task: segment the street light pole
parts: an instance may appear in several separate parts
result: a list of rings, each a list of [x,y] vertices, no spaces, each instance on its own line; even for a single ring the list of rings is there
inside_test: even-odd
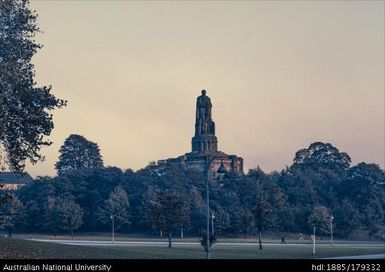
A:
[[[115,239],[114,226],[114,216],[112,213],[110,217],[112,220],[112,243],[115,243]]]
[[[314,224],[313,229],[313,258],[315,259],[315,253],[316,255],[315,250],[316,236],[315,235],[316,227]]]
[[[206,234],[206,249],[207,259],[210,259],[210,217],[209,198],[209,157],[207,154],[206,167],[206,199],[207,211]]]
[[[215,157],[214,156],[210,157],[208,153],[206,156],[206,198],[207,212],[206,217],[207,215],[206,228],[206,247],[207,259],[210,259],[210,216],[209,195],[209,168],[211,164],[215,159]],[[226,169],[223,164],[223,162],[221,162],[221,164],[217,171],[217,173],[221,174],[222,176],[225,172],[226,174]],[[211,217],[212,223],[212,238],[214,234],[214,223],[213,219],[215,218],[213,212]]]
[[[214,219],[215,217],[212,211],[211,213],[211,217],[212,221],[211,219],[212,228],[212,232],[211,233],[213,237],[214,235]]]
[[[331,243],[331,245],[334,245],[333,238],[333,220],[334,218],[332,214],[330,218],[330,225],[331,231],[330,235],[331,233],[331,239],[330,237]]]

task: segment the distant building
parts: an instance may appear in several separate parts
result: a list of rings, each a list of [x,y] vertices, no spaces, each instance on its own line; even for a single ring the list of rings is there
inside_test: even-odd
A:
[[[0,190],[17,190],[23,186],[29,183],[33,180],[29,174],[27,173],[21,174],[17,173],[5,172],[0,172],[0,184],[2,184],[2,186]]]
[[[205,172],[208,168],[210,177],[216,177],[218,170],[223,173],[224,171],[228,172],[232,172],[238,175],[243,175],[243,159],[235,155],[229,155],[218,150],[218,141],[215,132],[215,124],[212,118],[212,111],[211,113],[212,104],[210,98],[206,95],[206,91],[202,90],[201,94],[197,99],[196,106],[196,110],[195,133],[192,139],[192,152],[188,153],[177,158],[169,159],[166,161],[179,164],[183,167],[189,169]]]

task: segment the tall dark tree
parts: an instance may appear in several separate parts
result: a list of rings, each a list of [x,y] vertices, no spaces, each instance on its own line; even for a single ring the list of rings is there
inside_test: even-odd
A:
[[[360,216],[357,218],[361,218],[362,224],[368,231],[369,240],[378,231],[379,231],[383,221],[385,220],[385,197],[384,189],[385,179],[385,174],[383,170],[381,170],[379,166],[375,164],[368,164],[363,162],[349,169],[347,179],[342,182],[338,187],[340,195],[351,200],[355,205]]]
[[[152,219],[154,223],[158,229],[166,231],[168,235],[169,245],[167,246],[172,247],[172,234],[174,230],[182,225],[186,225],[190,216],[190,211],[187,200],[183,196],[179,196],[172,192],[167,192],[165,193],[160,193],[155,199],[151,200],[149,212]]]
[[[111,222],[112,216],[114,221],[115,227],[117,229],[121,228],[124,225],[129,223],[129,202],[127,194],[125,190],[120,185],[115,188],[113,192],[110,193],[109,198],[105,201],[104,205],[100,209],[99,219],[104,223]]]
[[[348,154],[341,152],[335,147],[329,143],[316,142],[311,144],[308,148],[300,150],[296,152],[293,165],[281,174],[283,178],[289,200],[291,203],[296,202],[296,206],[301,209],[295,209],[300,213],[294,218],[300,225],[299,227],[305,230],[308,226],[307,219],[313,211],[314,206],[319,205],[327,207],[334,207],[339,205],[339,197],[336,188],[346,177],[349,169],[351,159]],[[304,202],[302,206],[298,205],[300,202]]]
[[[89,141],[84,137],[80,135],[72,134],[65,140],[59,151],[60,153],[59,161],[54,165],[59,175],[70,170],[83,169],[90,169],[99,168],[103,167],[103,162],[98,145],[96,143]]]
[[[310,168],[317,169],[321,167],[326,168],[333,168],[348,169],[350,165],[351,160],[348,154],[340,151],[335,147],[329,143],[315,142],[310,145],[307,149],[302,149],[296,152],[294,160],[294,167],[306,167]]]
[[[242,207],[237,206],[232,209],[232,218],[233,232],[236,234],[240,234],[244,236],[245,239],[248,234],[252,234],[255,229],[255,225],[254,224],[255,222],[253,214],[249,209],[242,208]]]
[[[344,238],[349,238],[349,236],[359,224],[360,220],[359,214],[352,201],[346,198],[344,198],[334,209],[333,215],[335,219],[335,226],[336,234],[337,234]]]
[[[327,208],[321,205],[316,205],[313,210],[308,219],[308,222],[310,226],[309,229],[311,229],[311,227],[316,226],[318,233],[320,233],[322,240],[322,236],[327,234],[330,233],[330,227],[331,215]]]
[[[44,206],[43,207],[42,212],[44,215],[43,220],[44,218],[44,224],[43,226],[44,230],[52,232],[55,238],[62,225],[62,223],[60,215],[61,213],[60,206],[60,202],[61,200],[55,197],[48,196],[44,202]]]
[[[25,225],[28,226],[28,231],[34,231],[38,230],[43,231],[47,230],[46,227],[46,213],[47,207],[48,197],[53,197],[55,193],[55,183],[53,178],[47,177],[40,177],[31,183],[22,187],[18,191],[18,195],[20,199],[23,203],[25,207],[26,212],[25,221]]]
[[[65,199],[61,200],[58,207],[59,212],[58,216],[60,216],[62,225],[61,224],[61,228],[64,230],[70,231],[71,236],[73,239],[73,234],[75,229],[76,230],[82,226],[83,222],[83,209],[75,202],[71,200],[68,200]]]
[[[7,192],[5,193],[0,195],[0,205],[4,203],[7,199],[11,197],[11,195]],[[4,187],[4,186],[5,185],[0,183],[0,190]]]
[[[363,221],[362,222],[365,228],[367,229],[368,233],[368,237],[370,241],[371,241],[374,234],[375,234],[381,229],[384,212],[381,206],[380,205],[380,201],[377,199],[371,199],[368,204],[363,207],[363,210],[367,211],[365,212],[364,212],[362,217]]]
[[[24,205],[22,203],[16,195],[12,193],[11,193],[7,196],[9,196],[3,205],[0,206],[0,228],[3,229],[7,230],[8,232],[9,237],[11,237],[12,233],[15,229],[20,228],[20,226],[24,217],[25,213]]]
[[[2,167],[7,167],[11,170],[19,172],[23,170],[28,159],[33,163],[43,160],[44,156],[39,153],[42,146],[50,146],[51,142],[45,137],[50,135],[53,128],[53,123],[51,110],[65,106],[65,101],[56,98],[51,92],[51,86],[38,87],[34,79],[35,69],[31,61],[33,56],[41,46],[34,41],[34,36],[39,30],[37,23],[37,14],[29,9],[29,0],[1,0],[0,5],[0,163]]]
[[[252,211],[254,218],[255,222],[255,226],[257,230],[259,243],[259,249],[262,250],[262,231],[266,225],[273,221],[275,215],[273,210],[277,208],[283,203],[285,198],[283,192],[270,180],[266,176],[260,168],[249,170],[248,177],[249,181],[252,186],[251,190],[246,194],[251,194],[254,196],[250,199],[251,201]]]

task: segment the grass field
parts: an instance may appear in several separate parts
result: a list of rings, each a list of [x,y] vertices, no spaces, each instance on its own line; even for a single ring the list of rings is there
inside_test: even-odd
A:
[[[93,246],[80,246],[64,245],[11,238],[0,238],[0,259],[12,258],[21,259],[31,258],[32,259],[113,259],[201,259],[205,258],[205,253],[200,246],[174,246],[173,248],[163,247],[135,246],[122,246],[118,247],[108,246],[101,247]],[[262,250],[249,246],[239,246],[223,247],[214,245],[212,249],[212,259],[306,259],[313,258],[311,251],[311,247],[304,246],[304,247],[285,245],[277,247],[266,247]],[[355,248],[321,247],[317,249],[317,257],[321,258],[337,256],[361,255],[370,254],[379,254],[384,253],[384,249],[380,247],[374,248]]]
[[[55,237],[49,234],[39,234],[33,233],[25,234],[17,234],[13,237],[22,238],[53,239],[66,240],[87,240],[104,241],[111,240],[111,233],[104,233],[93,232],[91,233],[76,233],[73,238],[67,234],[60,234]],[[167,238],[160,239],[159,236],[151,236],[140,234],[131,234],[115,233],[115,239],[121,241],[133,241],[137,240],[141,241],[145,238],[146,241],[167,241]],[[240,238],[242,237],[232,238],[227,237],[219,239],[228,242],[249,242],[257,243],[258,239],[255,237]],[[299,240],[294,238],[286,237],[286,241],[291,244],[292,243],[300,243],[307,244],[311,243],[310,237],[305,237],[305,240]],[[172,241],[196,242],[200,239],[197,237],[185,237],[181,240],[179,236],[174,236]],[[334,241],[337,243],[341,243],[348,244],[352,243],[356,244],[361,243],[367,243],[369,240],[343,240],[339,239]],[[281,237],[277,236],[273,238],[270,236],[264,236],[263,239],[263,243],[276,243],[281,241]],[[322,244],[330,244],[329,237],[324,237],[323,241],[317,238],[317,243]],[[385,242],[384,240],[373,240],[372,243],[377,243],[384,244]]]

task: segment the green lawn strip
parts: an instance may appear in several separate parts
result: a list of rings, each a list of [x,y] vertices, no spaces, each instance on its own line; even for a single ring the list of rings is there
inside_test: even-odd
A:
[[[381,247],[371,248],[353,247],[339,248],[333,248],[330,247],[326,248],[319,248],[316,253],[318,258],[336,257],[339,256],[351,256],[362,255],[381,254],[385,254],[385,248]]]
[[[8,258],[33,259],[87,259],[182,259],[194,259],[205,258],[205,253],[201,247],[197,246],[175,246],[171,248],[160,246],[152,247],[146,246],[77,246],[24,240],[12,238],[0,238],[0,259]],[[212,258],[217,259],[252,259],[256,258],[263,259],[294,259],[313,258],[311,247],[302,247],[285,245],[277,247],[266,247],[262,250],[252,246],[237,246],[219,247],[213,246],[212,251]],[[383,248],[346,248],[328,247],[326,248],[317,248],[317,258],[321,258],[339,256],[378,254],[384,253]]]
[[[313,258],[312,251],[312,247],[291,247],[286,245],[281,247],[264,247],[262,251],[257,248],[249,247],[227,248],[213,248],[212,253],[213,258],[242,258],[275,259],[308,259]],[[366,255],[367,254],[380,254],[384,252],[381,248],[317,248],[316,253],[316,258],[323,258],[337,256]]]
[[[152,236],[148,236],[137,234],[115,233],[115,241],[144,241],[142,240],[150,241],[160,241],[167,242],[167,238],[160,239],[159,237]],[[107,241],[111,239],[111,233],[99,232],[93,233],[83,233],[75,234],[73,240]],[[20,234],[15,234],[14,237],[19,238],[51,239],[60,240],[72,240],[71,236],[67,234],[61,234],[54,237],[53,235],[45,234],[37,234],[33,233],[27,234],[22,233]],[[242,238],[238,237],[237,238],[227,237],[220,237],[217,242],[228,242],[251,243],[258,243],[258,239],[255,237],[247,237],[247,239]],[[182,242],[196,242],[200,240],[200,237],[186,237],[183,239],[176,235],[173,239],[173,241]],[[356,241],[358,240],[343,240],[335,239],[334,242],[336,244],[348,244],[353,243],[357,244],[362,243],[369,243],[365,240]],[[303,240],[293,239],[286,239],[287,244],[312,244],[311,240],[307,238],[308,239]],[[273,239],[267,236],[268,237],[263,238],[263,243],[269,244],[270,243],[279,243],[281,242],[280,238]],[[317,244],[330,244],[330,240],[325,238],[321,240],[317,238]],[[384,244],[385,241],[371,241],[370,243]]]
[[[87,259],[114,259],[118,258],[140,259],[145,258],[151,259],[189,258],[202,258],[205,256],[203,250],[197,247],[192,249],[187,247],[180,247],[176,248],[160,247],[135,246],[123,247],[118,246],[114,247],[81,246],[65,245],[50,243],[9,238],[5,239],[0,237],[0,259],[14,258],[19,259],[25,259],[29,258],[34,259]]]

